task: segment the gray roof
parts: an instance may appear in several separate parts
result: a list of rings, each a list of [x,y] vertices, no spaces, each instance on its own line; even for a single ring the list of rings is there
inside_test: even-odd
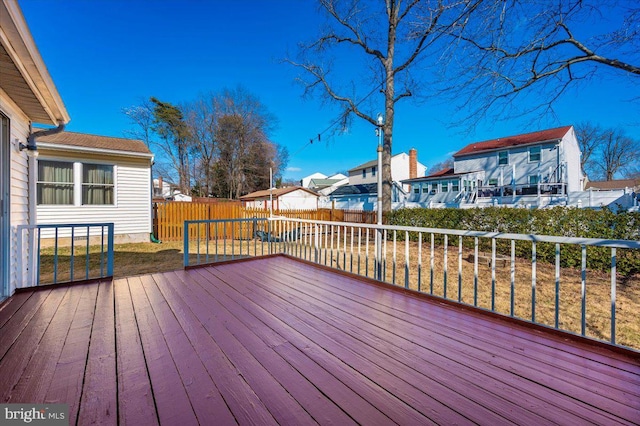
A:
[[[345,179],[331,179],[327,178],[325,179],[311,179],[310,182],[310,186],[314,186],[318,187],[322,186],[323,187],[330,186],[343,180]]]
[[[365,194],[377,194],[377,183],[373,183],[371,184],[345,185],[338,188],[330,195],[332,196],[360,195]]]

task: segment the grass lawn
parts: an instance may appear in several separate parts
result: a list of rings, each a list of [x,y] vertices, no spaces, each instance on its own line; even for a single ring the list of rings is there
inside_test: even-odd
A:
[[[433,287],[431,281],[429,244],[423,243],[422,254],[421,290],[439,296],[448,298],[491,310],[493,287],[495,296],[493,302],[495,311],[509,315],[511,308],[511,263],[496,267],[493,285],[491,268],[485,264],[478,264],[477,300],[474,300],[474,268],[472,250],[464,249],[460,260],[457,246],[448,247],[446,282],[445,287],[444,254],[443,247],[436,247],[434,253]],[[161,244],[145,243],[115,245],[114,277],[122,277],[183,268],[183,242],[166,242]],[[610,339],[611,295],[611,277],[608,273],[588,270],[586,283],[586,336],[606,340]],[[617,343],[640,349],[640,322],[637,315],[640,310],[640,276],[617,277],[616,338]],[[560,268],[559,307],[559,328],[581,334],[582,285],[580,269]],[[538,262],[536,270],[536,322],[554,326],[556,297],[555,265]],[[359,260],[356,246],[352,257],[349,246],[346,252],[330,248],[320,251],[319,263],[357,273],[373,275],[374,263],[374,248],[370,244],[368,260],[365,247],[361,248]],[[530,259],[515,259],[514,316],[529,320],[532,318],[532,268]],[[213,261],[216,255],[221,259],[232,254],[259,255],[268,253],[266,246],[256,241],[228,241],[209,242],[209,261]],[[388,243],[386,257],[385,280],[405,287],[405,245],[399,241],[394,262],[392,245]],[[418,243],[409,242],[409,271],[407,287],[418,290]],[[41,283],[53,282],[53,249],[43,249]],[[58,258],[58,281],[69,280],[69,249],[62,248]],[[312,247],[300,244],[288,247],[291,253],[312,261],[315,254]],[[89,259],[90,269],[99,271],[100,255],[98,247],[91,247]],[[75,273],[84,275],[85,255],[76,249]],[[207,247],[203,244],[200,248],[200,260],[195,253],[190,256],[192,263],[204,263]],[[190,248],[191,253],[198,251],[194,243]],[[278,251],[284,250],[284,244],[280,244]]]

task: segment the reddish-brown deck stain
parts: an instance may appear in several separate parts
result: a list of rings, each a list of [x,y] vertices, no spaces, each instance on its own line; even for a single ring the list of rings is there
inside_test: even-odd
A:
[[[640,424],[640,356],[636,351],[610,350],[604,345],[451,304],[279,255],[204,267],[79,285],[21,291],[0,306],[0,393],[3,403],[69,403],[71,424],[325,424],[549,424]]]

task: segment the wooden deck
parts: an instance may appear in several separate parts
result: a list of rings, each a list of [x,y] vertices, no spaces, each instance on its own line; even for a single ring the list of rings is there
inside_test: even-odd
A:
[[[0,402],[69,403],[71,423],[174,424],[281,424],[285,425],[324,424],[487,424],[631,424],[640,422],[640,356],[636,352],[615,351],[575,338],[544,331],[512,321],[388,287],[281,256],[275,256],[194,269],[134,277],[105,282],[19,292],[0,307]]]

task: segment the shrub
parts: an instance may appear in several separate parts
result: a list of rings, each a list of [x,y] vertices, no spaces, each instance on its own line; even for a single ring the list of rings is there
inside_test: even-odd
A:
[[[402,209],[391,212],[386,218],[391,225],[506,233],[625,240],[638,240],[640,236],[640,213],[623,211],[614,212],[606,208],[599,210],[560,207],[533,210],[517,208],[490,207],[469,209]],[[640,272],[640,250],[617,249],[617,269],[623,275],[629,275]],[[609,271],[611,264],[611,250],[603,247],[587,247],[588,268]],[[581,267],[581,246],[572,245],[561,245],[561,258],[562,266]],[[555,244],[547,243],[540,243],[536,245],[537,260],[550,263],[555,263]],[[531,242],[516,242],[516,257],[531,257]],[[510,251],[510,241],[498,240],[496,245],[498,253],[508,255]],[[487,239],[480,239],[480,250],[487,251],[491,249],[491,242]],[[467,237],[463,244],[467,247],[473,247],[473,239]],[[411,232],[409,238],[416,241],[417,233]],[[437,237],[436,241],[442,245],[444,237]],[[457,239],[448,239],[451,245],[457,244]],[[398,237],[403,238],[403,233]]]

